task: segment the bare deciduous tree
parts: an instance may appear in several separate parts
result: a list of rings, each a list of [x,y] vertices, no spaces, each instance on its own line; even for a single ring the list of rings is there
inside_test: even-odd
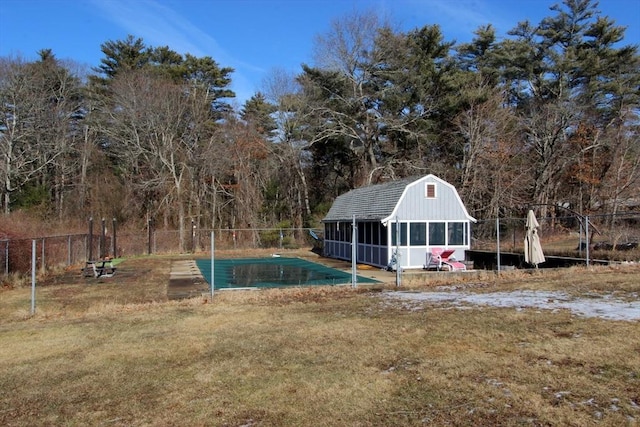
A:
[[[75,173],[75,165],[71,160],[75,154],[75,125],[79,121],[75,115],[81,107],[80,82],[58,61],[49,50],[43,50],[39,61],[27,63],[17,58],[3,58],[0,62],[0,101],[2,113],[2,127],[0,148],[2,156],[1,166],[3,206],[5,213],[9,212],[16,195],[21,195],[24,203],[39,203],[48,204],[48,192],[53,192],[57,214],[61,216],[64,209],[64,195]],[[25,194],[34,190],[40,192],[40,196]]]
[[[466,142],[464,161],[462,167],[461,191],[468,207],[482,216],[489,218],[498,216],[502,208],[521,205],[526,199],[523,193],[530,187],[530,171],[524,156],[524,145],[519,137],[516,118],[512,111],[504,107],[505,95],[481,84],[477,89],[489,95],[484,97],[475,97],[476,101],[471,103],[468,108],[457,116],[453,122]]]
[[[118,158],[127,180],[138,189],[137,195],[145,200],[145,204],[154,206],[157,212],[163,211],[170,218],[175,211],[175,220],[180,232],[180,247],[184,249],[185,239],[186,209],[189,187],[193,176],[192,151],[196,149],[189,135],[191,108],[189,97],[184,87],[144,71],[134,71],[119,74],[110,85],[114,107],[106,111],[108,119],[102,131],[108,136],[110,152]]]
[[[285,207],[286,211],[294,226],[303,226],[305,217],[310,218],[312,213],[311,209],[309,187],[307,176],[307,171],[309,166],[308,155],[309,141],[303,138],[304,119],[303,114],[304,109],[302,105],[305,101],[300,91],[300,87],[294,75],[283,70],[273,70],[263,83],[266,88],[267,97],[277,107],[275,112],[278,131],[274,143],[270,145],[273,154],[278,160],[281,166],[278,172],[279,191],[278,198]]]

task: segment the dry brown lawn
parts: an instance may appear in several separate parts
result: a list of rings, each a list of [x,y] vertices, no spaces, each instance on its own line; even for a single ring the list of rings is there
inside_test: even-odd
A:
[[[566,311],[503,308],[457,309],[435,306],[413,311],[383,299],[381,290],[393,289],[393,283],[358,287],[325,287],[278,290],[217,292],[212,302],[206,296],[180,301],[167,301],[166,293],[172,256],[123,260],[113,279],[82,279],[76,269],[39,280],[36,315],[31,317],[29,286],[6,287],[0,291],[0,424],[6,426],[416,426],[492,426],[619,426],[640,424],[640,322],[618,321],[579,317]],[[563,289],[574,294],[608,293],[637,301],[640,293],[640,266],[600,267],[504,274],[482,273],[467,276],[441,275],[406,275],[405,288],[416,290],[471,281],[477,291],[519,289]]]

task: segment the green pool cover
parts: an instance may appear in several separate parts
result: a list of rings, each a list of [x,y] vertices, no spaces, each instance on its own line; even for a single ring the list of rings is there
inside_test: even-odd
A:
[[[267,288],[303,286],[349,284],[352,278],[351,274],[298,258],[272,257],[268,258],[230,259],[214,260],[215,289],[256,287],[257,288]],[[211,259],[197,259],[196,263],[202,274],[209,284],[211,284]],[[358,283],[377,283],[377,280],[357,276]]]

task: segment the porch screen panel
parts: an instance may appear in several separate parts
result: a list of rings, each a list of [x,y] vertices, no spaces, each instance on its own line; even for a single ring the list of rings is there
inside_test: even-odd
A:
[[[445,245],[445,222],[430,222],[429,225],[429,246]]]
[[[467,241],[465,233],[466,228],[465,226],[466,224],[462,222],[449,222],[448,225],[448,245],[464,245]]]
[[[410,246],[426,246],[426,235],[427,223],[410,223]]]
[[[400,246],[407,246],[407,223],[400,223]],[[397,230],[396,224],[395,222],[391,224],[391,246],[397,246],[397,234],[396,230]]]
[[[380,240],[381,226],[379,222],[373,222],[372,225],[372,244],[374,245],[378,245],[380,244]]]

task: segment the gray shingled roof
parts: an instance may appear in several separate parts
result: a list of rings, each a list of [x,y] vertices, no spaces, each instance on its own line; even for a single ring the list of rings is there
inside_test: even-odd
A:
[[[323,221],[323,222],[344,221],[352,221],[354,213],[357,220],[381,220],[390,216],[398,203],[407,185],[420,178],[411,178],[358,188],[350,191],[337,197]]]

